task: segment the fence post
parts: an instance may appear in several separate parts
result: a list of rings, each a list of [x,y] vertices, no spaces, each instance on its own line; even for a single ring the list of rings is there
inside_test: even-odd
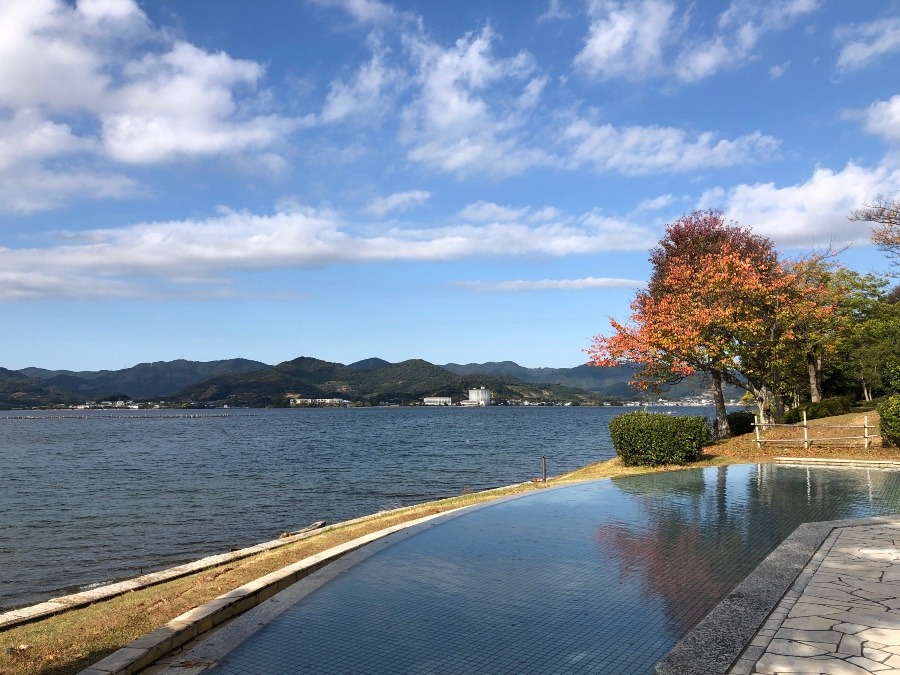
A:
[[[870,439],[868,431],[869,427],[868,426],[868,416],[864,416],[864,448],[868,450],[870,443]]]
[[[809,450],[808,428],[807,423],[807,417],[806,410],[803,410],[802,413],[803,424],[804,438],[804,449]]]
[[[760,436],[759,425],[759,416],[755,414],[754,417],[755,421],[754,423],[757,451],[761,450],[761,444],[762,444]]]

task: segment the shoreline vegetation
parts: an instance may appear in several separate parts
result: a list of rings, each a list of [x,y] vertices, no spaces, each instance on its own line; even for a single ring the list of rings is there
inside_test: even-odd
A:
[[[537,477],[526,483],[484,492],[466,494],[384,512],[327,528],[294,543],[157,585],[145,588],[35,622],[0,631],[0,675],[22,675],[40,673],[47,675],[67,675],[76,673],[176,617],[235,588],[302,559],[361,536],[422,517],[530,491],[602,478],[613,478],[648,473],[772,461],[776,456],[811,457],[830,459],[900,460],[900,448],[884,448],[877,437],[868,449],[847,443],[815,444],[805,450],[802,443],[787,445],[764,445],[758,451],[752,433],[722,441],[706,447],[700,461],[680,466],[642,467],[624,467],[618,458],[592,464],[540,483]],[[879,422],[876,412],[856,412],[809,422],[810,427],[830,425],[861,425],[866,414],[871,424]],[[802,439],[802,430],[781,428],[777,437]],[[827,435],[836,435],[832,428]]]

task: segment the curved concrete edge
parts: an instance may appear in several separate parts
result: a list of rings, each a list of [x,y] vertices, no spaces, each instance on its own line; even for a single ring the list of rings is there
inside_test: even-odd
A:
[[[714,675],[727,673],[779,603],[835,529],[843,527],[898,523],[898,516],[805,523],[801,525],[751,572],[738,586],[721,601],[671,650],[655,668],[656,675]]]
[[[0,614],[0,632],[17,626],[42,620],[62,613],[116,597],[125,593],[149,587],[290,544],[313,535],[387,516],[392,516],[422,506],[418,504],[382,511],[310,530],[305,528],[291,534],[291,536],[265,542],[235,551],[208,556],[198,560],[119,582],[105,585],[81,592],[50,599],[44,602],[13,610]],[[531,485],[530,481],[481,491],[477,494],[486,494]],[[435,500],[429,503],[439,504],[455,497]]]
[[[127,592],[142,589],[194,573],[293,543],[323,531],[322,527],[314,524],[287,537],[262,543],[236,551],[208,556],[192,562],[143,575],[132,579],[97,587],[86,591],[59,597],[37,604],[0,614],[0,631],[39,620],[101,601],[110,599]]]
[[[420,529],[469,511],[488,507],[502,501],[520,498],[530,493],[522,492],[493,500],[463,506],[388,527],[331,548],[287,566],[251,582],[181,615],[160,628],[142,637],[82,671],[77,675],[134,675],[211,629],[250,610],[259,611],[261,615],[242,617],[238,621],[249,618],[250,629],[243,625],[237,627],[238,640],[234,635],[226,635],[226,652],[308,593],[344,569],[377,552],[370,546],[364,551],[358,551],[371,543],[386,539],[391,535],[410,536]],[[313,573],[326,567],[334,573],[296,589],[289,601],[280,603],[275,596],[303,581]],[[210,662],[179,664],[178,672],[183,675],[201,671],[214,664]],[[368,520],[414,507],[404,507],[394,511],[380,513],[340,523],[344,525]],[[486,490],[481,493],[496,492],[529,484],[531,482]],[[347,565],[338,569],[334,563],[343,558]],[[356,557],[344,557],[355,551],[360,554]],[[565,487],[559,484],[544,489]],[[385,546],[393,544],[393,540],[384,542]],[[217,642],[212,648],[221,649]],[[205,642],[198,647],[203,651]],[[227,631],[233,624],[222,629]]]
[[[461,507],[389,527],[349,541],[294,563],[230,591],[173,619],[162,627],[142,637],[82,671],[79,675],[130,675],[137,673],[196,637],[232,618],[256,606],[333,561],[352,551],[396,532],[423,524],[440,517],[455,513],[469,507]]]

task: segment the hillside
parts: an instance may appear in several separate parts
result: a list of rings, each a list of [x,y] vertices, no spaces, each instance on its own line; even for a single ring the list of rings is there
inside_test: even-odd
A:
[[[192,384],[216,376],[234,373],[245,373],[270,367],[261,362],[244,359],[230,359],[205,362],[178,360],[163,362],[141,363],[127,369],[92,371],[49,370],[31,367],[18,371],[39,388],[65,392],[81,402],[98,399],[114,393],[123,393],[136,400],[169,396]]]
[[[461,376],[423,360],[414,359],[392,364],[378,359],[371,359],[348,366],[307,357],[301,357],[260,371],[216,377],[187,388],[173,398],[178,401],[240,406],[284,405],[288,392],[304,398],[339,398],[364,404],[406,404],[418,402],[426,396],[449,396],[456,400],[467,397],[468,389],[485,386],[492,390],[496,399],[503,401],[507,399],[537,401],[587,402],[596,401],[598,397],[587,392],[559,385],[538,385],[505,375],[473,375]]]
[[[600,367],[583,365],[571,368],[527,368],[510,361],[461,364],[449,363],[441,367],[460,375],[466,375],[479,372],[487,374],[508,375],[530,383],[540,383],[551,382],[592,392],[601,396],[628,399],[636,398],[640,396],[628,383],[639,368],[635,366]],[[708,390],[708,384],[702,376],[695,376],[663,389],[663,397],[672,399],[702,394]],[[737,388],[727,386],[725,394],[729,398],[739,398],[743,392]]]

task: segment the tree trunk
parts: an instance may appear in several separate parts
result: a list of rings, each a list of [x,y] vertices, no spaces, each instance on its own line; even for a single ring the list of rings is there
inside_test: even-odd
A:
[[[821,358],[817,355],[810,351],[806,355],[811,401],[814,403],[820,402],[822,398],[821,365]]]
[[[710,371],[712,382],[713,398],[715,406],[715,413],[716,435],[717,439],[722,439],[731,437],[731,431],[727,419],[727,411],[725,406],[722,382],[722,372],[714,369]]]
[[[780,391],[776,390],[774,393],[775,405],[775,412],[774,419],[775,423],[779,424],[783,423],[785,410],[784,405],[784,401]]]
[[[770,394],[766,386],[761,386],[758,388],[753,386],[753,392],[755,397],[758,410],[758,416],[761,423],[773,423],[773,417],[770,402]]]

